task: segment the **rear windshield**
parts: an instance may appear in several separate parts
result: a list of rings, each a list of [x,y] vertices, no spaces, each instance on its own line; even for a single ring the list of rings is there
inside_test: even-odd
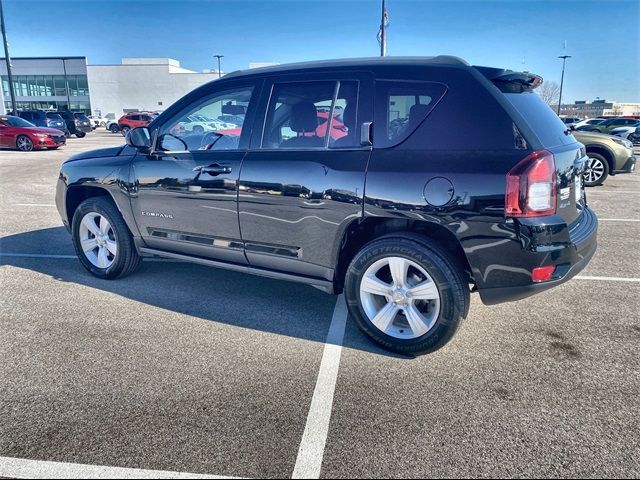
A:
[[[60,114],[56,113],[46,113],[46,117],[50,119],[58,120],[62,120],[62,118]]]
[[[77,119],[84,120],[88,120],[88,119],[85,114],[81,113],[74,113],[74,117]]]
[[[546,148],[561,145],[568,145],[575,142],[574,136],[565,134],[567,127],[551,108],[542,99],[537,93],[531,92],[525,92],[521,93],[504,93],[505,96],[524,118],[527,123]]]

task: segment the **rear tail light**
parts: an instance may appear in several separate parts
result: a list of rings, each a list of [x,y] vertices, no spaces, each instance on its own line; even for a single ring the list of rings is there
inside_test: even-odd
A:
[[[546,266],[542,267],[537,267],[532,270],[532,282],[542,282],[550,280],[552,276],[556,269],[556,266]]]
[[[511,217],[535,217],[556,214],[556,177],[555,160],[553,154],[546,150],[539,150],[528,156],[516,165],[507,175],[505,206],[505,215]]]

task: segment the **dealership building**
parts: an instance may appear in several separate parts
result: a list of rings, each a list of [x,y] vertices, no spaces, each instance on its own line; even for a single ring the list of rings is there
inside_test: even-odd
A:
[[[43,110],[70,110],[116,118],[130,111],[154,111],[163,110],[188,92],[201,85],[218,78],[222,74],[216,71],[197,72],[181,67],[177,60],[166,58],[124,58],[119,65],[89,65],[85,57],[23,57],[11,59],[13,80],[18,110],[36,109]],[[0,90],[0,114],[12,110],[5,59],[0,59],[0,75],[2,86]]]

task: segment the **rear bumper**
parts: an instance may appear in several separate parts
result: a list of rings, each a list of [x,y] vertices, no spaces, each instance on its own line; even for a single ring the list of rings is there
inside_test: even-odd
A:
[[[620,169],[613,170],[612,174],[631,173],[635,170],[636,162],[636,158],[633,154],[632,156],[628,158],[626,162],[624,163]]]
[[[483,303],[490,305],[523,299],[545,291],[566,282],[575,276],[585,268],[595,253],[597,246],[597,234],[598,220],[596,214],[586,207],[577,225],[569,231],[570,242],[559,249],[555,248],[552,255],[547,252],[522,252],[532,257],[525,263],[529,264],[522,270],[530,270],[531,266],[555,265],[556,269],[550,281],[536,283],[530,280],[525,284],[510,286],[491,287],[480,288],[479,292]],[[569,230],[569,226],[564,227]]]

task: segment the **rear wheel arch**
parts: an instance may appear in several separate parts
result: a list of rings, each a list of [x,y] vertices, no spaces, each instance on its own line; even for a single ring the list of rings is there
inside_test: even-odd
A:
[[[370,217],[352,221],[346,228],[336,248],[334,265],[336,265],[335,278],[335,289],[337,293],[342,291],[347,270],[352,260],[363,247],[369,243],[384,237],[388,238],[397,237],[411,239],[415,241],[428,240],[435,242],[443,249],[462,271],[466,272],[471,282],[471,267],[458,238],[451,230],[441,224],[425,221],[409,220],[390,218]]]
[[[586,145],[585,147],[587,154],[591,152],[599,154],[603,156],[606,160],[609,165],[610,172],[615,169],[615,163],[614,154],[610,150],[605,147],[598,145]]]

